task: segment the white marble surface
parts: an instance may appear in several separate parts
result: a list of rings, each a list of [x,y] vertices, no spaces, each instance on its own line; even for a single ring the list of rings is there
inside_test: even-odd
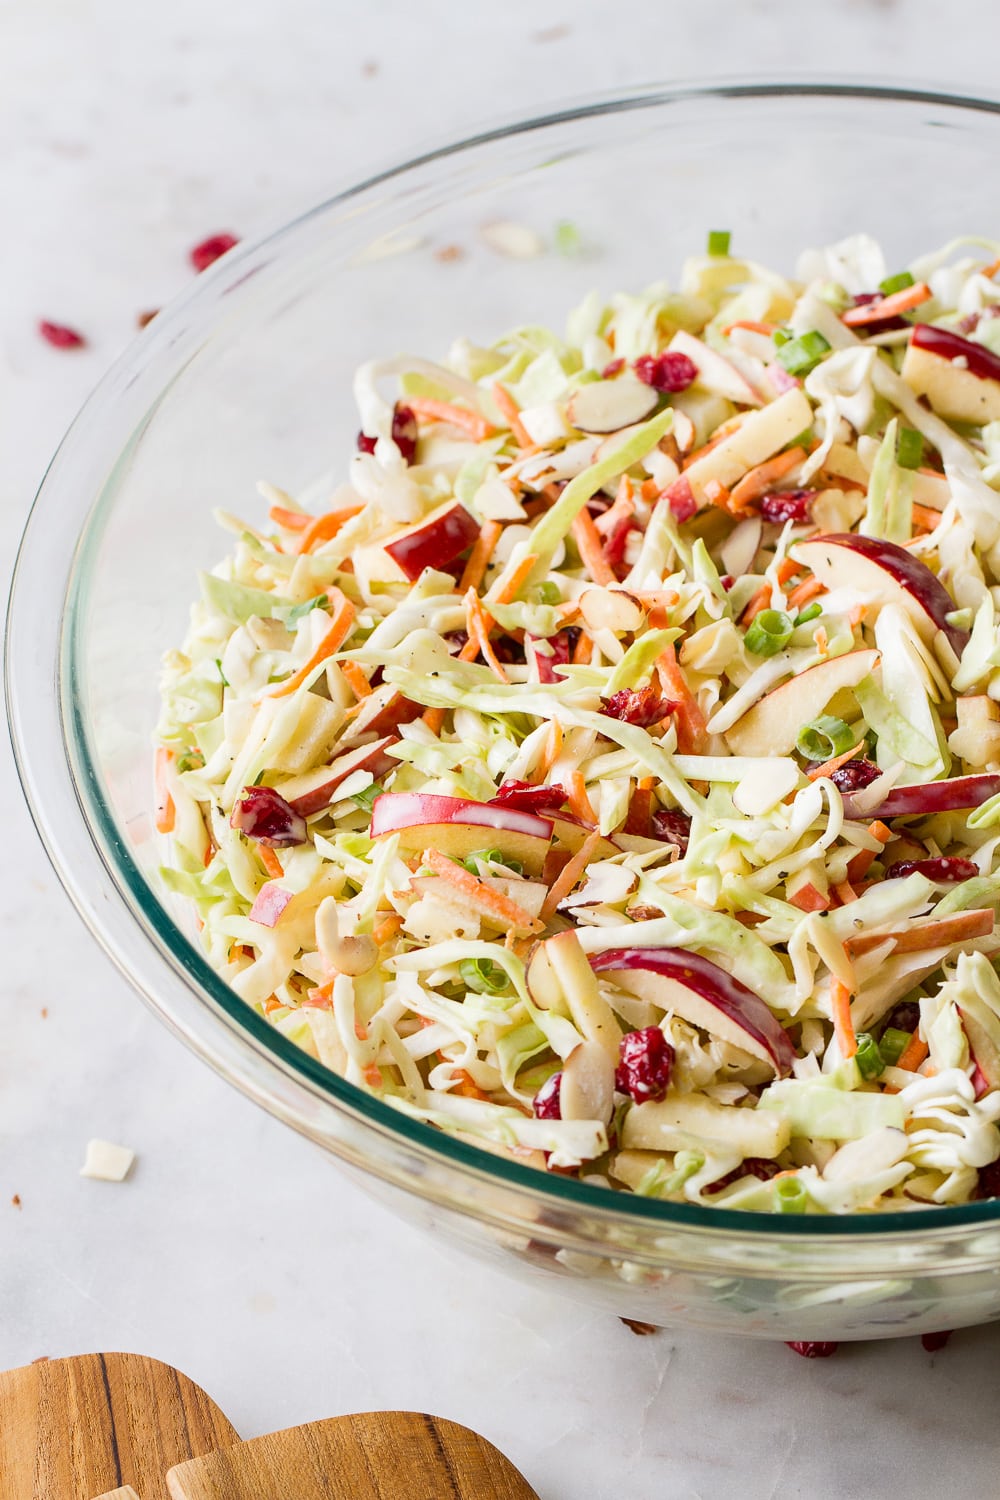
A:
[[[176,1363],[209,1389],[244,1434],[351,1409],[418,1406],[473,1425],[507,1450],[546,1500],[855,1497],[901,1488],[913,1500],[959,1492],[993,1493],[991,1454],[1000,1330],[966,1331],[933,1358],[915,1341],[845,1348],[830,1362],[804,1364],[783,1348],[666,1332],[640,1341],[618,1322],[446,1256],[368,1201],[306,1145],[244,1101],[175,1043],[141,1008],[75,918],[35,840],[4,748],[0,784],[3,977],[0,1013],[0,1367],[84,1349],[134,1348]],[[185,248],[217,228],[255,235],[413,143],[572,94],[669,77],[816,69],[951,81],[973,92],[994,87],[999,18],[994,0],[961,0],[946,20],[937,0],[717,0],[509,1],[502,7],[385,0],[214,0],[0,0],[0,566],[8,570],[31,493],[59,436],[84,394],[130,335],[137,311],[158,305],[186,282]],[[129,1143],[140,1155],[131,1180],[116,1187],[77,1177],[91,1134]],[[85,353],[59,354],[36,339],[38,316],[80,324],[92,342]]]

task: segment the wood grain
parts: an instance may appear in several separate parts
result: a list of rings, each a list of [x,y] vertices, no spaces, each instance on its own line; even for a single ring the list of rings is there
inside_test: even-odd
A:
[[[383,1412],[353,1415],[310,1424],[252,1440],[171,1469],[166,1479],[171,1500],[314,1500],[537,1500],[536,1494],[509,1461],[485,1439],[455,1423],[413,1412]]]
[[[164,1474],[170,1466],[238,1441],[238,1434],[207,1394],[168,1364],[135,1355],[110,1353],[44,1361],[0,1375],[0,1500],[84,1500],[131,1486],[143,1500],[170,1500]]]

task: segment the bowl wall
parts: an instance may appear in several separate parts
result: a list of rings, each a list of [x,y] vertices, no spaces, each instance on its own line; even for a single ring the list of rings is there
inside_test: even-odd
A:
[[[161,653],[182,638],[199,568],[212,565],[227,548],[211,514],[219,506],[255,523],[267,515],[254,483],[264,478],[317,506],[345,471],[358,423],[350,383],[361,360],[406,351],[438,358],[457,335],[486,343],[512,325],[538,322],[556,326],[592,286],[608,293],[677,277],[684,255],[701,250],[708,228],[729,228],[738,252],[791,272],[799,251],[863,229],[882,240],[891,267],[964,231],[993,232],[982,203],[1000,145],[1000,116],[989,106],[888,91],[786,86],[654,91],[571,111],[439,152],[342,195],[260,245],[236,252],[157,319],[99,387],[58,454],[39,495],[19,562],[8,634],[8,702],[22,780],[56,869],[93,930],[147,1000],[202,1056],[270,1110],[344,1160],[396,1208],[507,1266],[546,1275],[576,1295],[635,1317],[783,1338],[863,1337],[953,1327],[1000,1316],[1000,1206],[984,1204],[879,1220],[780,1220],[614,1198],[562,1178],[545,1178],[411,1124],[314,1064],[244,1008],[208,969],[158,889],[149,763]],[[497,254],[482,229],[503,220],[532,228],[545,251],[525,260]],[[580,244],[572,256],[554,251],[557,224],[570,223]]]

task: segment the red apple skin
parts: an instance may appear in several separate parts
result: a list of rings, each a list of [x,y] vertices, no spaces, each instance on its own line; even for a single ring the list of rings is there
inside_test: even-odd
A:
[[[689,988],[730,1020],[766,1051],[780,1074],[788,1074],[796,1057],[795,1045],[764,1001],[739,981],[701,955],[685,949],[624,948],[588,955],[591,966],[597,973],[641,969],[664,976]]]
[[[862,558],[889,576],[912,599],[935,628],[942,630],[959,658],[969,638],[969,633],[947,623],[946,616],[958,607],[943,585],[928,567],[904,548],[887,540],[853,533],[831,534],[801,542],[793,549],[794,556],[812,568],[818,578],[832,587],[840,582],[829,576],[833,571],[828,549],[842,549],[849,568],[850,558]],[[863,588],[862,578],[852,580]]]
[[[372,735],[379,737],[388,735],[402,725],[412,722],[425,711],[423,706],[405,697],[389,683],[381,683],[364,700],[357,715],[349,727],[349,732],[344,734],[341,744],[344,749],[354,748],[361,741]]]
[[[383,549],[397,564],[411,581],[415,581],[427,567],[442,569],[474,543],[481,528],[469,511],[456,500],[383,543]]]
[[[396,742],[396,736],[388,735],[376,741],[345,752],[327,766],[298,776],[284,786],[282,794],[297,813],[306,817],[329,805],[337,788],[350,775],[359,770],[369,771],[376,780],[399,764],[386,753],[388,747]]]
[[[285,909],[294,897],[291,893],[272,881],[265,884],[258,893],[248,914],[250,920],[269,928],[274,928],[278,923]]]
[[[465,858],[476,849],[496,845],[507,855],[518,860],[529,874],[539,874],[552,840],[552,820],[510,808],[433,794],[419,793],[383,793],[373,804],[370,838],[375,839],[394,833],[400,833],[402,847],[416,852],[433,846],[449,856]]]
[[[959,358],[965,360],[967,369],[980,378],[1000,382],[1000,358],[983,344],[965,338],[949,330],[929,324],[916,324],[910,340],[915,348],[919,348],[950,361]]]
[[[845,817],[856,817],[870,820],[873,816],[882,819],[911,815],[930,815],[935,813],[976,808],[1000,791],[1000,774],[975,774],[927,783],[894,787],[877,807],[867,812],[855,810],[855,800],[861,793],[847,794],[843,797]]]

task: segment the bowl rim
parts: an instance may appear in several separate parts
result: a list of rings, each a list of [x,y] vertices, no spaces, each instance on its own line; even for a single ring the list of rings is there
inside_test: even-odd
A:
[[[55,693],[45,706],[28,704],[20,682],[30,672],[26,654],[37,642],[39,619],[36,556],[42,553],[50,492],[72,481],[64,478],[110,401],[170,351],[171,330],[193,314],[204,338],[228,293],[275,258],[296,234],[337,207],[426,166],[500,141],[584,120],[692,100],[805,98],[923,105],[972,113],[1000,115],[1000,101],[909,85],[827,79],[732,80],[648,85],[620,93],[605,93],[540,114],[501,123],[375,171],[265,235],[240,245],[168,305],[105,373],[73,421],[41,480],[17,554],[8,606],[5,648],[5,695],[15,763],[33,821],[59,879],[93,935],[147,1005],[213,1067],[262,1106],[313,1138],[298,1094],[348,1114],[363,1125],[484,1184],[502,1186],[549,1210],[581,1210],[594,1221],[676,1230],[725,1232],[750,1240],[846,1240],[873,1245],[903,1234],[910,1241],[939,1237],[939,1231],[1000,1222],[1000,1199],[877,1214],[785,1216],[644,1198],[547,1173],[492,1154],[405,1114],[340,1077],[276,1030],[219,978],[158,900],[116,827],[112,813],[100,795],[98,772],[75,683],[90,554],[100,537],[94,523],[110,504],[115,474],[169,387],[160,387],[127,443],[102,459],[107,472],[95,498],[83,496],[80,535],[61,544],[59,577],[69,575],[57,622],[57,658],[44,666],[53,670]],[[228,1050],[246,1052],[286,1075],[297,1088],[297,1106],[291,1110],[252,1075],[252,1059],[222,1061],[223,1032],[229,1030]],[[59,724],[58,790],[41,789],[31,761],[41,729]],[[93,894],[79,871],[62,857],[67,834],[56,825],[75,814],[74,851],[103,889]],[[156,981],[134,971],[123,950],[131,942],[133,964],[136,944],[159,955]],[[194,1003],[184,1005],[184,1018],[160,994],[167,983],[183,986]],[[195,1035],[186,1023],[196,1008],[201,1029]],[[375,1162],[368,1165],[375,1176],[390,1177]]]

